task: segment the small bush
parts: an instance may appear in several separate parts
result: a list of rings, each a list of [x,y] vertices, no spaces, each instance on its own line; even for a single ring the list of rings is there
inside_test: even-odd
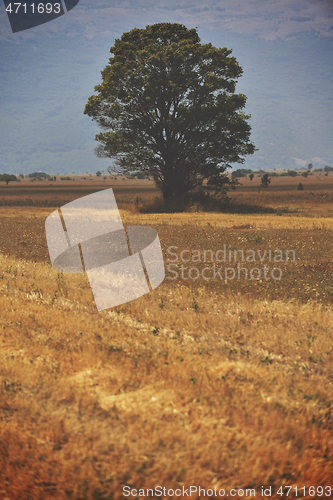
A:
[[[297,190],[303,190],[304,188],[301,182],[300,182],[297,187]]]
[[[246,175],[252,173],[251,169],[238,169],[234,171],[233,170],[232,175],[231,173],[233,179],[237,178],[246,177]]]
[[[63,181],[68,180],[72,180],[72,178],[68,176],[63,176],[65,177],[61,177],[59,178]]]

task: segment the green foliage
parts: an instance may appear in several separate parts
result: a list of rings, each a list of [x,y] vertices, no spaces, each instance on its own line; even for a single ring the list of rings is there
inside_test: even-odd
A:
[[[304,173],[303,171],[301,175],[306,178],[309,174],[309,172],[308,171],[304,171]]]
[[[124,33],[115,43],[110,51],[113,55],[102,72],[102,83],[94,88],[97,94],[90,97],[84,111],[105,130],[95,138],[101,144],[95,149],[97,156],[115,158],[117,167],[108,171],[151,175],[166,199],[177,197],[199,186],[206,180],[205,189],[222,195],[237,184],[224,173],[231,163],[244,163],[244,156],[255,152],[255,147],[249,140],[251,128],[248,122],[249,116],[243,112],[246,102],[246,95],[235,93],[236,80],[242,75],[243,70],[227,48],[214,48],[211,43],[203,45],[195,29],[187,29],[183,24],[161,23]]]
[[[259,191],[263,188],[267,188],[271,181],[271,178],[270,178],[268,173],[264,173],[261,177],[261,183],[259,187]]]
[[[72,180],[72,178],[68,176],[63,176],[59,178],[63,181],[69,180]]]
[[[304,188],[301,182],[297,185],[297,190],[303,190]]]
[[[96,173],[96,177],[97,175],[98,177],[102,175],[103,174],[99,171],[97,171]]]
[[[283,172],[279,175],[282,176],[287,176],[294,177],[298,175],[297,171],[293,170],[289,170],[288,168],[287,172]],[[308,172],[305,173],[308,174]]]
[[[238,169],[232,172],[232,178],[236,178],[247,177],[245,176],[253,171],[250,169]]]
[[[38,180],[42,179],[46,179],[50,177],[50,175],[44,172],[36,172],[28,174],[28,178],[36,179]]]
[[[252,181],[254,177],[254,173],[252,171],[249,175],[250,182],[251,181]]]
[[[260,360],[261,363],[266,364],[272,364],[273,361],[267,356],[265,358]]]
[[[10,181],[18,181],[17,177],[13,174],[9,174],[5,173],[4,174],[0,174],[0,181],[4,181],[8,185]]]

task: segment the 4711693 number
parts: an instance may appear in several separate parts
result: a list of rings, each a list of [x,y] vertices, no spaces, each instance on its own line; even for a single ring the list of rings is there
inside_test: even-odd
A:
[[[61,11],[61,4],[59,3],[51,4],[53,3],[34,3],[30,4],[24,3],[11,3],[6,7],[6,11],[11,14],[16,14],[23,11],[25,14],[29,13],[34,14],[52,14],[50,13],[59,14]]]
[[[304,497],[307,495],[314,497],[323,497],[321,496],[331,497],[332,490],[332,486],[316,486],[318,487],[313,486],[305,487],[307,486],[302,487],[292,486],[280,486],[276,493],[277,495],[284,496],[288,497],[289,495],[296,496]]]

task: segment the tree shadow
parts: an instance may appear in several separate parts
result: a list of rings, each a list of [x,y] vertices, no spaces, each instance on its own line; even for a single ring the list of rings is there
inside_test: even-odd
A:
[[[242,203],[238,201],[235,201],[227,197],[219,198],[209,195],[201,193],[190,193],[180,197],[169,200],[165,200],[161,197],[156,197],[152,200],[141,203],[135,208],[141,213],[161,213],[208,212],[238,214],[271,214],[276,213],[276,209],[262,205],[247,203]]]

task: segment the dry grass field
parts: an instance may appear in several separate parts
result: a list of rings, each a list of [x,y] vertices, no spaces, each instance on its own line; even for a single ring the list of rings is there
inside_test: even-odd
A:
[[[329,498],[333,489],[333,261],[333,174],[301,178],[273,178],[269,188],[258,193],[259,178],[242,180],[243,185],[231,194],[231,206],[243,208],[240,213],[206,213],[196,203],[188,213],[141,213],[144,205],[158,194],[150,181],[91,180],[26,182],[0,187],[0,500],[107,500],[125,498],[188,498],[199,498],[199,487],[205,489],[200,498],[245,497],[266,495],[273,499],[289,498]],[[124,224],[152,226],[159,232],[166,268],[166,280],[153,292],[129,303],[98,313],[86,275],[58,274],[50,265],[45,235],[45,218],[54,210],[69,201],[107,187],[113,187]],[[163,494],[146,490],[159,486],[166,489]],[[231,260],[220,262],[222,249]],[[300,181],[305,191],[295,190]],[[235,270],[237,265],[248,270],[239,272]],[[269,268],[264,276],[263,265]]]

